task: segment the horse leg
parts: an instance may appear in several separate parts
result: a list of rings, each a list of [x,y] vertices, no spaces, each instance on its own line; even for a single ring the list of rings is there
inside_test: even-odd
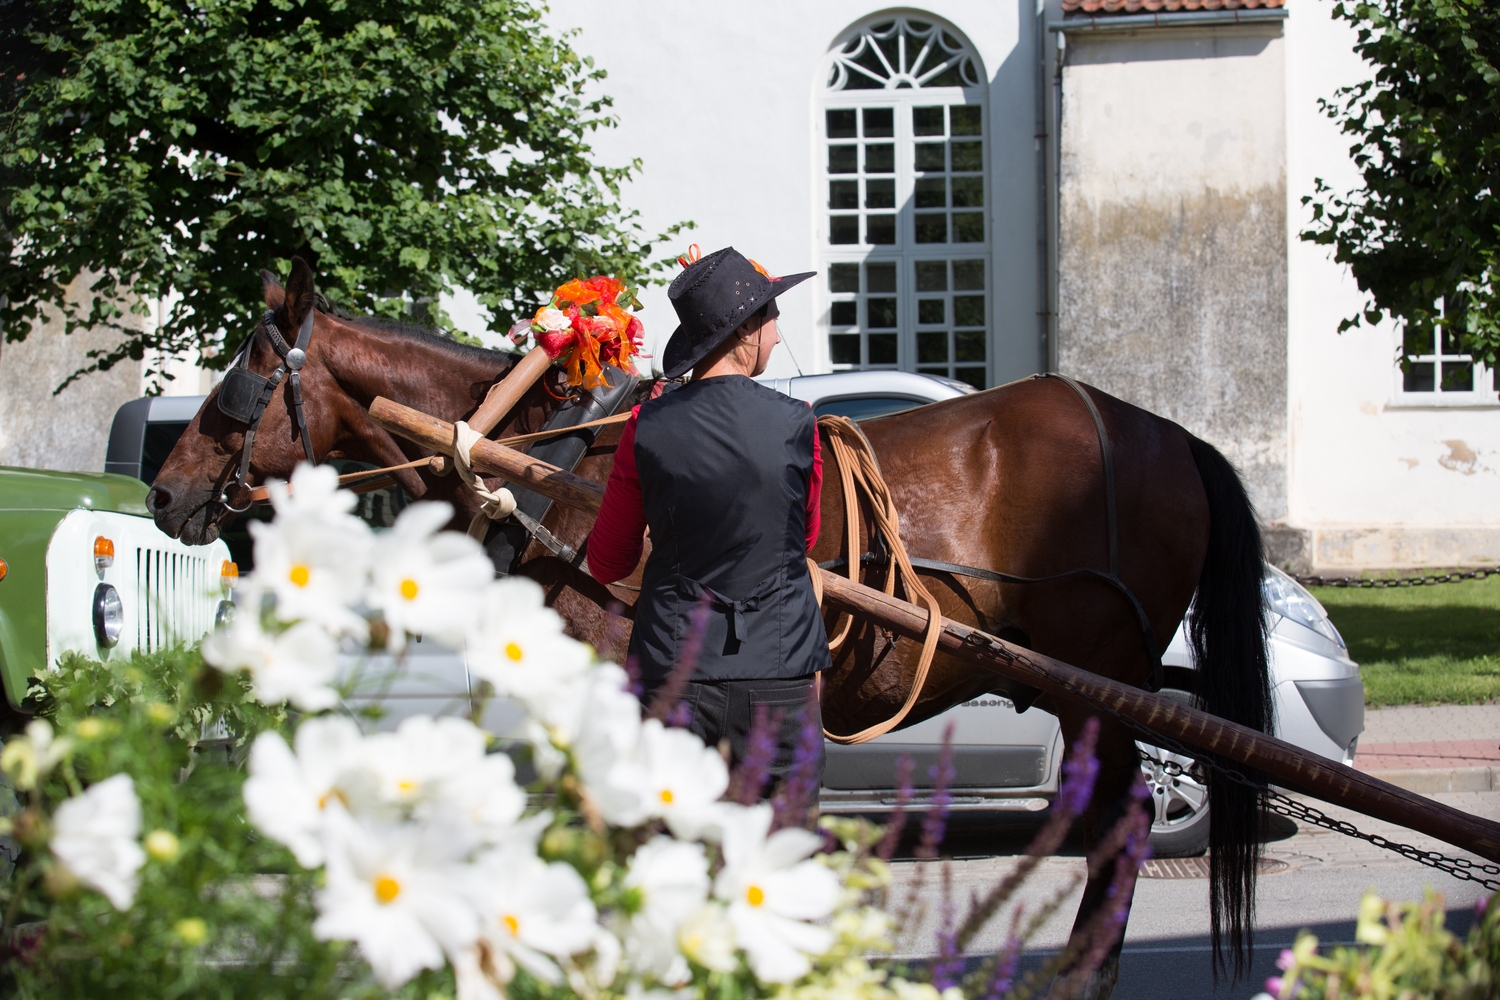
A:
[[[1116,860],[1124,848],[1124,842],[1108,836],[1125,817],[1132,802],[1131,789],[1139,777],[1140,767],[1133,735],[1121,726],[1102,719],[1096,749],[1099,768],[1091,803],[1083,818],[1084,841],[1091,865],[1069,942],[1083,953],[1073,965],[1061,969],[1054,981],[1048,996],[1057,1000],[1107,1000],[1116,985],[1125,926],[1131,900],[1111,898],[1110,890],[1115,878]],[[1064,728],[1069,744],[1087,716],[1082,710],[1066,712]],[[1114,939],[1101,957],[1097,943],[1105,936]],[[1085,976],[1080,976],[1085,965],[1097,963]],[[1102,849],[1108,852],[1107,856],[1093,856]],[[1127,888],[1133,896],[1133,879]]]

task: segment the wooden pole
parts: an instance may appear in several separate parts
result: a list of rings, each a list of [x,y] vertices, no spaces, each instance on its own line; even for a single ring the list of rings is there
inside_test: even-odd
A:
[[[1213,753],[1261,771],[1276,785],[1419,831],[1494,862],[1500,862],[1500,826],[1372,777],[1256,731],[1188,707],[1166,697],[1121,684],[944,618],[938,647],[952,656],[1065,699],[1079,700],[1116,713],[1185,746]],[[516,481],[565,505],[597,512],[604,487],[493,442],[481,441],[473,448],[474,465]],[[927,612],[920,607],[822,570],[823,599],[830,605],[920,641],[927,627]],[[452,425],[379,397],[370,407],[371,418],[389,431],[438,451],[452,451]]]
[[[545,350],[538,346],[532,348],[506,375],[491,387],[485,398],[467,422],[469,426],[482,435],[488,435],[508,412],[545,372],[551,361]],[[449,455],[437,455],[432,460],[429,467],[436,475],[447,475],[455,468]]]

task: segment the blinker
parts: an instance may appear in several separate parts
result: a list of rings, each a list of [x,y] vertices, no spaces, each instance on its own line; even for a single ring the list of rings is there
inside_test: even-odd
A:
[[[251,423],[255,415],[256,406],[269,379],[245,368],[236,368],[229,369],[220,385],[217,403],[219,410],[226,416],[246,424]]]

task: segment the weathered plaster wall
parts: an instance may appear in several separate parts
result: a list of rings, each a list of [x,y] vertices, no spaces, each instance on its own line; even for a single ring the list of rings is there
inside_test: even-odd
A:
[[[1338,87],[1367,78],[1372,70],[1353,51],[1354,33],[1345,22],[1332,20],[1328,3],[1299,0],[1292,5],[1287,29],[1289,320],[1291,473],[1289,494],[1291,522],[1308,530],[1310,560],[1321,569],[1500,564],[1500,407],[1448,408],[1402,406],[1397,397],[1396,355],[1400,336],[1394,324],[1337,333],[1339,322],[1359,310],[1364,298],[1346,268],[1335,263],[1327,249],[1296,238],[1311,216],[1300,197],[1312,193],[1317,176],[1344,190],[1360,182],[1346,151],[1351,141],[1318,110],[1317,99],[1331,96]]]
[[[33,329],[24,341],[0,344],[0,465],[98,472],[103,470],[107,437],[116,408],[141,394],[141,365],[127,361],[106,372],[96,372],[78,380],[57,396],[52,391],[70,375],[86,364],[88,350],[109,348],[119,341],[115,333],[95,328],[65,335],[62,317],[54,316]]]
[[[1061,370],[1171,419],[1220,448],[1244,473],[1263,522],[1280,522],[1287,517],[1286,205],[1283,43],[1279,25],[1205,30],[1175,29],[1093,36],[1070,34],[1064,72],[1060,164],[1058,363]]]

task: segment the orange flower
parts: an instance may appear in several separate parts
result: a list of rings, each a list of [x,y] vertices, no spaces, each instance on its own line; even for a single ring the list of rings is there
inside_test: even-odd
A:
[[[575,279],[565,283],[554,292],[554,301],[561,303],[565,302],[579,307],[599,300],[600,292],[583,281]]]

